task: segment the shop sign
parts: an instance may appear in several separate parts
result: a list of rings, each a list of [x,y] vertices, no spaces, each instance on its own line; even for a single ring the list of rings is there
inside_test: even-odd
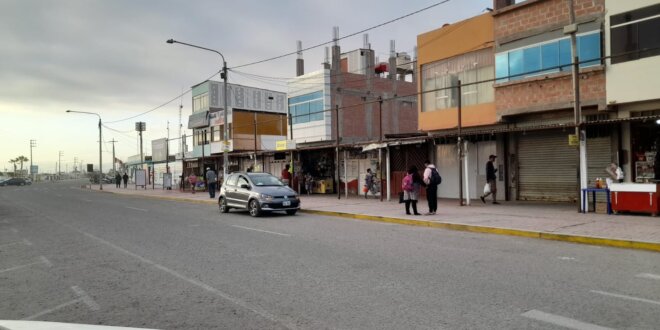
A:
[[[291,140],[278,140],[280,141],[276,141],[276,146],[275,150],[279,151],[296,149],[296,145],[295,141]]]
[[[569,134],[568,137],[568,145],[571,146],[578,146],[579,144],[579,140],[577,135],[575,134]]]

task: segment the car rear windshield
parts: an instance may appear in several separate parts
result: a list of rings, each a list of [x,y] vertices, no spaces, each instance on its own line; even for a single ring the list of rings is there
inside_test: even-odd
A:
[[[250,178],[254,184],[254,185],[259,186],[281,186],[283,185],[281,181],[275,177],[271,175],[266,175],[263,174],[259,175],[250,175]]]

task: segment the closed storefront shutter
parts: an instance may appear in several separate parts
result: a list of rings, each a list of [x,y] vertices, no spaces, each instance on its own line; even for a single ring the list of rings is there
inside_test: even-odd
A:
[[[577,149],[568,145],[568,133],[563,131],[545,131],[541,132],[531,132],[519,135],[519,199],[537,201],[557,201],[574,202],[577,197]]]
[[[605,172],[605,168],[611,163],[613,159],[611,141],[611,137],[607,136],[606,137],[588,138],[587,143],[588,185],[593,186],[596,178],[607,178],[608,176],[607,172]]]

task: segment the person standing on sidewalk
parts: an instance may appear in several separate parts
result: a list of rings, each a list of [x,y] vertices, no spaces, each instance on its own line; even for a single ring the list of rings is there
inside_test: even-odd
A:
[[[122,178],[121,174],[118,172],[117,171],[115,178],[116,188],[121,188],[121,184]]]
[[[281,175],[281,180],[286,186],[290,186],[291,178],[290,165],[288,164],[286,164],[284,169],[282,170]]]
[[[403,197],[405,205],[406,214],[410,216],[410,207],[412,204],[413,214],[415,215],[419,215],[417,208],[417,202],[420,188],[422,183],[423,183],[416,166],[412,165],[409,169],[407,173],[402,182]]]
[[[494,155],[490,155],[488,160],[486,164],[486,175],[487,183],[489,186],[489,192],[479,197],[484,204],[486,203],[485,199],[488,195],[492,195],[492,200],[493,200],[492,204],[498,204],[496,195],[497,191],[496,182],[497,182],[497,178],[496,174],[497,170],[494,165],[494,162],[498,156]]]
[[[191,186],[192,194],[195,194],[195,190],[197,181],[197,177],[194,172],[188,176],[188,180]]]
[[[423,177],[423,181],[426,186],[426,193],[429,211],[426,215],[432,215],[436,214],[437,210],[437,190],[438,186],[441,182],[441,178],[435,166],[428,160],[424,163],[426,168],[425,169]]]
[[[208,189],[209,194],[211,199],[215,198],[217,179],[217,177],[214,171],[209,168],[207,168],[206,176]]]
[[[127,173],[125,172],[122,178],[123,178],[124,187],[126,190],[127,186],[127,185],[129,177]]]
[[[370,168],[367,168],[367,173],[365,177],[365,187],[364,191],[365,195],[365,199],[367,199],[368,193],[371,191],[375,196],[374,183],[374,176]]]

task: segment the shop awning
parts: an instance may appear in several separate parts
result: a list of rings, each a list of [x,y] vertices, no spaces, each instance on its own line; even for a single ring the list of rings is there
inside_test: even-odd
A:
[[[388,143],[372,143],[362,147],[362,152],[363,152],[385,148],[388,146]]]

